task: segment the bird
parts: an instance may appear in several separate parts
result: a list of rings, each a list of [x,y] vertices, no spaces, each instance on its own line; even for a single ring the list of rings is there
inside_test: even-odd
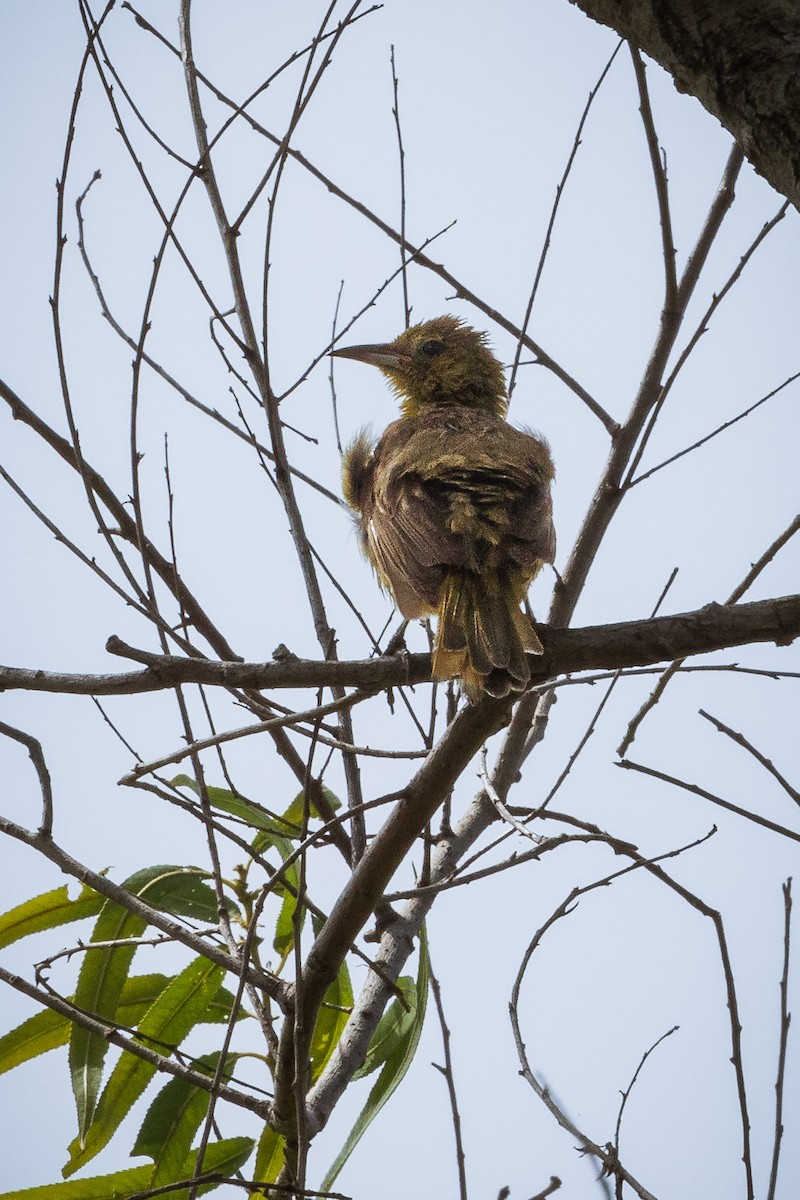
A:
[[[378,367],[399,397],[401,414],[376,442],[368,426],[360,431],[344,453],[342,465],[343,494],[355,516],[362,550],[374,568],[381,587],[390,592],[401,614],[409,619],[439,616],[432,661],[433,680],[459,678],[469,701],[476,702],[486,693],[497,698],[525,691],[531,678],[526,653],[542,654],[544,649],[533,621],[522,608],[530,584],[544,564],[554,561],[555,547],[551,494],[554,466],[547,441],[507,422],[508,396],[502,365],[490,349],[487,336],[454,316],[441,316],[406,329],[391,343],[339,347],[331,353]]]

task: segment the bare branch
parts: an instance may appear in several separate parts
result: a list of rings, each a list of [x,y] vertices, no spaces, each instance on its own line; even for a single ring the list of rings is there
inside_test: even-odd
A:
[[[38,778],[42,797],[42,812],[37,837],[48,841],[52,835],[53,813],[53,800],[51,780],[41,744],[36,738],[0,720],[0,735],[18,742],[26,748]]]
[[[119,885],[76,860],[51,839],[32,832],[5,818],[0,816],[0,832],[24,843],[52,862],[64,872],[127,910],[140,916],[150,925],[161,930],[176,941],[234,974],[240,974],[241,965],[212,943],[148,904]],[[286,985],[266,972],[249,968],[248,980],[263,989],[282,1006],[285,999]]]
[[[665,309],[669,309],[675,304],[677,297],[676,251],[673,234],[669,199],[666,167],[662,159],[647,86],[646,68],[640,52],[634,45],[629,44],[640,101],[640,110],[646,138],[656,192],[662,239],[662,253],[665,276]]]
[[[800,794],[785,778],[777,769],[772,762],[752,745],[742,734],[735,731],[713,716],[700,708],[699,714],[706,719],[716,727],[718,731],[726,735],[737,744],[740,745],[750,753],[779,783],[796,804],[800,806]]]
[[[736,604],[749,588],[754,581],[800,528],[800,514],[798,514],[764,552],[728,598],[727,604]],[[666,669],[648,698],[630,721],[617,752],[621,757],[625,755],[633,741],[643,720],[659,701],[670,680],[682,665],[682,658],[678,658]]]
[[[450,1046],[451,1033],[446,1021],[439,982],[431,965],[430,970],[430,982],[440,1026],[445,1063],[443,1067],[433,1064],[443,1075],[447,1084],[455,1142],[457,1167],[458,1171],[460,1200],[468,1200],[466,1169],[461,1127],[461,1121],[455,1085],[453,1063]]]
[[[619,40],[595,84],[589,93],[577,127],[570,152],[556,191],[526,308],[511,370],[508,387],[509,396],[513,395],[523,346],[531,319],[533,309],[549,251],[561,200],[579,148],[581,144],[582,134],[594,101],[623,43]],[[606,425],[608,433],[614,434],[615,428]]]
[[[532,684],[537,687],[561,675],[587,670],[616,670],[661,662],[677,655],[685,657],[753,643],[770,642],[784,646],[800,635],[800,595],[745,604],[709,605],[692,612],[638,621],[570,629],[539,625],[545,654],[530,657]],[[430,654],[401,654],[355,662],[298,659],[291,655],[265,664],[183,658],[137,650],[113,636],[106,645],[109,652],[150,664],[142,671],[111,675],[68,674],[23,668],[0,667],[0,690],[21,690],[90,695],[138,694],[191,683],[232,688],[360,687],[365,696],[345,698],[349,705],[382,688],[430,681]],[[276,723],[286,724],[285,718],[276,718]]]
[[[622,500],[622,477],[646,421],[660,397],[664,370],[677,338],[692,294],[726,214],[733,203],[735,182],[744,160],[743,152],[735,146],[729,157],[717,194],[680,279],[674,304],[662,310],[659,331],[630,412],[613,443],[607,464],[583,525],[574,545],[567,565],[555,588],[550,618],[555,624],[567,624],[570,620],[604,535]]]
[[[788,983],[790,951],[792,898],[792,879],[788,878],[783,885],[784,907],[784,945],[783,968],[780,983],[780,1037],[776,1081],[775,1128],[770,1176],[766,1200],[774,1200],[778,1175],[780,1152],[784,1130],[783,1123],[783,1109],[785,1074],[789,1032],[791,1017],[788,1007]]]
[[[623,759],[615,764],[620,768],[632,770],[663,781],[702,798],[752,822],[792,840],[800,841],[800,832],[795,831],[732,803],[694,784],[627,759]]]

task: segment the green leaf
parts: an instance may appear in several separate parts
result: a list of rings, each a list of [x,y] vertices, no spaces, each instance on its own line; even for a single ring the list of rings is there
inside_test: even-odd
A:
[[[208,1110],[211,1094],[183,1079],[173,1078],[158,1094],[147,1112],[132,1151],[133,1155],[141,1154],[153,1158],[155,1166],[150,1182],[151,1188],[180,1180],[183,1166],[195,1135]],[[194,1065],[195,1069],[203,1072],[213,1080],[221,1053],[217,1051],[198,1060]],[[228,1083],[238,1056],[229,1054],[226,1059],[225,1069],[222,1076],[223,1082]]]
[[[202,1173],[205,1175],[215,1173],[230,1177],[245,1164],[252,1153],[255,1143],[254,1139],[240,1136],[209,1144],[204,1155]],[[197,1158],[197,1150],[192,1150],[182,1171],[183,1178],[191,1178]],[[188,1200],[189,1190],[169,1193],[170,1200],[175,1196],[179,1200]],[[215,1188],[219,1184],[214,1183],[205,1185],[198,1189],[198,1193],[202,1194]]]
[[[107,1175],[19,1190],[0,1195],[0,1200],[120,1200],[148,1188],[153,1169],[149,1164]],[[248,1137],[237,1137],[210,1144],[204,1156],[203,1173],[230,1176],[244,1165],[251,1154],[255,1143]],[[191,1179],[198,1152],[194,1148],[187,1157],[182,1167],[180,1178]],[[169,1200],[187,1200],[188,1190],[169,1192]],[[212,1190],[220,1184],[211,1183],[199,1188],[200,1193]]]
[[[363,1108],[341,1150],[325,1177],[320,1188],[321,1192],[330,1190],[339,1173],[366,1130],[402,1080],[412,1061],[418,1045],[424,1020],[429,982],[429,966],[427,950],[427,938],[423,927],[420,940],[419,964],[416,985],[416,1000],[414,1021],[387,1058]]]
[[[237,818],[251,827],[288,836],[292,833],[291,829],[284,826],[279,819],[259,806],[226,789],[207,785],[206,790],[210,804],[221,811]],[[170,781],[173,787],[186,787],[199,796],[199,789],[195,780],[182,773]]]
[[[284,1165],[285,1157],[285,1137],[274,1130],[266,1124],[259,1140],[254,1173],[255,1182],[267,1184],[276,1182]],[[252,1200],[258,1200],[264,1193],[255,1193]]]
[[[140,870],[121,885],[129,892],[155,907],[175,914],[217,923],[216,893],[202,881],[208,873],[193,867],[161,865]],[[124,945],[85,952],[76,987],[75,1002],[81,1009],[105,1020],[114,1020],[136,947]],[[83,1139],[92,1119],[100,1087],[108,1040],[102,1036],[74,1024],[70,1037],[69,1063],[78,1116],[78,1136]],[[139,937],[147,926],[145,918],[132,913],[114,901],[105,900],[91,935],[90,942],[112,942]]]
[[[0,916],[0,950],[23,937],[96,915],[103,906],[104,898],[85,886],[74,901],[69,898],[68,889],[65,885],[33,898],[1,915]]]
[[[304,814],[304,792],[300,791],[282,815],[273,814],[264,808],[226,789],[206,785],[206,791],[210,804],[217,809],[237,818],[252,827],[285,839],[297,839],[301,837]],[[195,780],[186,774],[181,774],[170,780],[172,787],[186,787],[199,796],[199,789]],[[336,812],[341,806],[341,800],[329,789],[323,786],[323,792],[332,810]],[[312,803],[310,807],[310,816],[318,818],[322,816]]]
[[[232,992],[225,987],[221,987],[212,1001],[205,1015],[201,1018],[199,1023],[207,1024],[226,1024],[229,1020],[235,998]],[[236,1020],[237,1022],[246,1018],[252,1017],[252,1013],[241,1007],[237,1011]]]
[[[284,861],[294,852],[294,848],[288,838],[266,830],[260,830],[252,842],[254,853],[263,855],[270,848],[276,849]],[[279,881],[275,886],[279,889],[283,886]]]
[[[277,954],[282,958],[287,956],[294,944],[295,938],[295,926],[294,922],[297,905],[297,892],[300,882],[299,872],[297,862],[286,868],[285,877],[294,892],[279,885],[275,889],[283,892],[283,900],[276,924],[273,945]],[[301,928],[305,917],[305,907],[303,907],[301,917]],[[288,853],[282,857],[288,857]]]
[[[73,1023],[65,1016],[46,1008],[0,1038],[0,1075],[48,1051],[68,1044]],[[135,1026],[171,978],[161,973],[129,977],[125,982],[115,1018],[120,1024],[130,1027]],[[230,1018],[234,995],[222,986],[202,1019],[202,1023],[225,1024]],[[248,1012],[240,1008],[237,1014],[237,1021],[250,1016]]]
[[[72,1023],[67,1017],[46,1008],[0,1038],[0,1074],[53,1049],[68,1044]],[[170,980],[162,973],[130,977],[125,981],[116,1015],[119,1022],[128,1026],[134,1026]]]
[[[287,831],[287,836],[294,837],[301,837],[305,808],[305,792],[301,790],[296,796],[290,805],[282,815],[281,820]],[[322,792],[334,812],[341,808],[341,802],[331,790],[323,785]],[[322,819],[322,816],[312,801],[310,807],[310,816]],[[296,829],[296,833],[291,832],[292,828]]]
[[[139,1037],[147,1045],[155,1045],[162,1053],[162,1045],[177,1046],[194,1026],[203,1019],[209,1005],[218,992],[224,969],[199,956],[166,987],[151,1006],[139,1024]],[[106,1145],[133,1104],[142,1093],[156,1071],[155,1066],[129,1053],[123,1053],[116,1065],[100,1098],[94,1117],[83,1138],[75,1138],[69,1148],[70,1158],[63,1171],[65,1177],[73,1173],[87,1162]]]
[[[211,877],[208,871],[195,867],[185,867],[158,868],[164,873],[153,884],[146,898],[154,907],[177,916],[185,917],[216,926],[219,920],[218,902],[215,889],[204,881]],[[238,905],[227,895],[224,900],[229,914],[239,914]]]
[[[347,1023],[353,1003],[353,995],[349,972],[343,961],[336,978],[327,991],[315,1025],[310,1051],[311,1083],[315,1082],[323,1071]]]
[[[415,981],[409,975],[397,979],[397,985],[406,1001],[407,1008],[396,997],[392,1002],[382,1016],[368,1049],[364,1064],[353,1076],[354,1080],[366,1077],[382,1066],[402,1042],[416,1019],[417,999],[417,990]]]
[[[284,870],[287,887],[280,881],[273,883],[273,889],[276,894],[284,896],[276,924],[273,944],[277,954],[282,958],[286,957],[294,944],[295,933],[294,916],[297,904],[296,895],[300,880],[298,864],[294,862]],[[284,863],[294,852],[294,848],[287,838],[262,829],[253,841],[253,852],[261,855],[269,848],[276,849]],[[305,919],[306,911],[304,907],[302,913],[301,928]]]

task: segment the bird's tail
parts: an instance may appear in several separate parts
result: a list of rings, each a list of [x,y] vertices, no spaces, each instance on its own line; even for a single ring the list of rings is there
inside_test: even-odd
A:
[[[469,699],[476,701],[484,691],[497,697],[524,690],[531,680],[525,651],[542,654],[543,648],[535,627],[520,607],[520,590],[508,576],[452,570],[447,574],[441,591],[438,628],[433,659],[433,678],[444,679],[460,676]]]

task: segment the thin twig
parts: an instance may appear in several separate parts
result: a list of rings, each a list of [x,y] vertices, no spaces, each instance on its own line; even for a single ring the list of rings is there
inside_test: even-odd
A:
[[[639,94],[641,115],[645,133],[657,198],[662,241],[662,254],[665,276],[665,290],[664,306],[667,310],[676,302],[678,286],[676,267],[676,251],[673,235],[666,168],[662,159],[648,90],[645,64],[638,48],[629,42],[630,51]]]
[[[634,1086],[647,1060],[659,1045],[667,1038],[679,1030],[677,1024],[660,1036],[644,1053],[626,1090],[621,1092],[621,1101],[616,1124],[614,1139],[614,1147],[615,1153],[619,1158],[621,1125],[625,1108]]]
[[[53,812],[53,797],[51,780],[41,743],[35,737],[0,720],[0,735],[15,741],[26,748],[39,781],[42,800],[42,807],[38,837],[48,840],[52,837]]]
[[[730,1022],[732,1049],[731,1061],[735,1071],[741,1118],[747,1200],[754,1200],[749,1119],[741,1050],[741,1026],[734,980],[723,922],[719,913],[694,894],[666,874],[660,864],[661,860],[677,856],[707,840],[716,831],[712,829],[709,834],[682,848],[648,859],[607,836],[609,847],[633,860],[627,867],[581,888],[575,888],[535,934],[526,950],[515,982],[509,1007],[514,1035],[523,1075],[561,1126],[581,1141],[581,1149],[599,1158],[608,1173],[628,1184],[642,1200],[650,1200],[651,1194],[628,1173],[619,1161],[612,1147],[603,1147],[593,1142],[582,1133],[555,1101],[551,1093],[536,1077],[530,1066],[519,1024],[518,1006],[521,984],[531,958],[545,933],[556,921],[574,911],[575,901],[585,893],[604,886],[636,869],[644,869],[679,895],[692,907],[712,921],[715,929],[725,979]],[[573,819],[576,825],[584,824]]]
[[[430,964],[430,982],[439,1021],[445,1062],[443,1067],[433,1063],[434,1067],[444,1076],[447,1086],[450,1105],[455,1144],[460,1200],[468,1200],[468,1194],[465,1159],[462,1136],[460,1113],[456,1091],[450,1043],[451,1033],[445,1017],[439,982]]]
[[[614,764],[620,768],[632,770],[664,782],[707,800],[714,804],[782,836],[800,842],[800,832],[795,831],[732,803],[696,785],[671,775],[624,758]]]
[[[701,708],[698,713],[715,726],[718,731],[726,735],[749,752],[779,783],[796,804],[800,807],[800,794],[777,769],[771,761],[759,751],[740,733],[735,731]]]
[[[785,1074],[789,1032],[791,1017],[788,1007],[788,982],[790,958],[791,921],[792,901],[792,880],[790,876],[783,885],[784,909],[784,947],[783,966],[780,984],[780,1035],[775,1088],[776,1093],[775,1114],[775,1127],[770,1177],[766,1200],[774,1200],[778,1174],[781,1144],[784,1132],[783,1119],[783,1109]]]
[[[343,453],[343,449],[340,432],[338,416],[338,406],[334,375],[334,359],[332,355],[329,360],[329,384],[330,388],[334,428],[337,450],[341,457]],[[331,330],[331,345],[335,344],[337,337],[337,325],[340,305],[344,287],[344,280],[341,280],[336,300]]]
[[[562,1187],[561,1180],[556,1176],[551,1176],[549,1184],[543,1189],[530,1198],[530,1200],[544,1200]]]
[[[400,203],[401,273],[404,316],[404,328],[409,328],[411,315],[408,285],[408,261],[404,247],[406,240],[406,198],[405,155],[399,111],[399,88],[395,62],[395,46],[390,46],[390,57],[393,93],[392,113],[395,124],[399,165]]]
[[[770,221],[766,222],[722,287],[712,295],[712,299],[669,373],[633,456],[622,486],[626,492],[633,483],[635,475],[662,409],[679,375],[700,339],[707,330],[712,316],[740,277],[753,255],[768,235],[784,217],[790,205],[786,201]]]
[[[621,39],[617,44],[593,87],[589,92],[584,109],[579,121],[563,173],[557,185],[548,223],[521,327],[509,378],[508,389],[509,398],[513,395],[523,347],[531,319],[533,309],[549,251],[561,200],[579,148],[583,131],[594,101],[623,43]],[[614,429],[607,429],[612,435]]]
[[[488,774],[487,767],[487,751],[485,745],[482,749],[480,758],[481,766],[478,775],[483,785],[485,792],[501,819],[512,826],[517,832],[538,845],[544,842],[544,838],[531,832],[531,830],[517,820],[502,801]]]
[[[672,455],[645,471],[626,481],[625,487],[629,490],[652,476],[659,471],[673,464],[678,460],[701,447],[742,420],[748,417],[762,405],[780,393],[788,386],[800,378],[800,371],[793,374],[754,403],[735,416],[719,425],[709,433],[688,446]]]
[[[725,603],[729,605],[737,604],[755,580],[778,553],[800,529],[800,512],[768,547],[733,591]],[[621,758],[626,754],[636,736],[642,721],[660,700],[670,680],[682,667],[684,660],[682,656],[674,660],[666,669],[648,698],[630,721],[617,751]]]
[[[343,707],[359,703],[369,698],[369,693],[352,693],[337,700],[299,712],[272,718],[255,724],[224,732],[202,739],[192,739],[188,746],[150,762],[137,764],[134,768],[119,781],[124,784],[169,765],[178,763],[201,751],[259,733],[307,722],[335,712],[341,711]]]

